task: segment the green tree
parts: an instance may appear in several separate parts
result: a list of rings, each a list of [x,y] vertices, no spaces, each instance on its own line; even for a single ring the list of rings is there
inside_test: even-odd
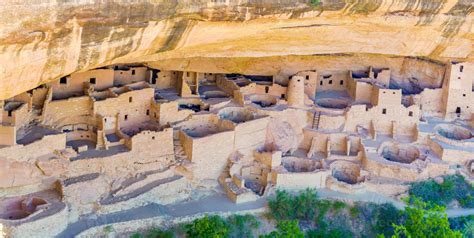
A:
[[[426,203],[415,197],[409,198],[413,206],[406,206],[404,212],[406,218],[404,222],[399,225],[393,224],[395,234],[391,238],[461,238],[462,236],[459,231],[453,231],[450,226],[444,207],[437,205],[433,205]],[[385,237],[382,234],[381,237]]]
[[[199,219],[195,219],[192,223],[186,225],[185,228],[187,237],[196,238],[225,238],[229,237],[230,232],[230,228],[226,221],[220,217],[215,215],[211,216],[206,215],[205,217]]]
[[[304,234],[300,229],[298,225],[298,221],[296,220],[285,220],[277,223],[277,230],[265,235],[260,236],[260,238],[304,238]]]

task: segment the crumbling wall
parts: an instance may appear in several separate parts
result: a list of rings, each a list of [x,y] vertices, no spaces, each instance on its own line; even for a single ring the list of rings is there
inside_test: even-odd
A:
[[[223,77],[219,77],[221,78],[217,78],[216,83],[217,86],[228,95],[234,96],[234,91],[240,89],[240,87],[233,81]]]
[[[17,128],[21,128],[23,126],[27,123],[30,116],[30,112],[27,104],[22,104],[20,107],[13,111],[11,117],[8,116],[8,113],[4,113],[3,118],[4,116],[3,121],[4,123],[8,123],[17,127]]]
[[[235,140],[234,149],[244,154],[249,154],[253,152],[257,147],[264,145],[267,131],[267,126],[269,122],[268,116],[263,118],[257,119],[238,124],[235,127]]]
[[[43,114],[43,123],[60,129],[63,125],[68,125],[78,117],[87,117],[92,115],[92,100],[87,96],[82,96],[84,97],[71,98],[63,100],[51,101],[46,103]]]
[[[442,101],[442,89],[432,89],[426,88],[420,94],[416,95],[413,96],[413,100],[415,105],[420,105],[421,107],[422,114],[425,116],[438,116],[438,117],[442,116],[443,112]]]
[[[37,88],[32,91],[32,102],[33,106],[38,107],[38,108],[43,107],[45,101],[48,93],[49,88],[42,87],[44,88]]]
[[[32,100],[32,94],[28,92],[24,92],[20,94],[13,97],[13,101],[25,103],[27,106],[29,112],[32,108],[33,101]]]

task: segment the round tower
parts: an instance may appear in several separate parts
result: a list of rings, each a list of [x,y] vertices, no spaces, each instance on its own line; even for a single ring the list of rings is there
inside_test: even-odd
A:
[[[303,107],[304,105],[305,94],[304,93],[304,77],[300,76],[293,76],[289,81],[288,89],[287,94],[287,99],[288,103],[290,106],[299,107]]]

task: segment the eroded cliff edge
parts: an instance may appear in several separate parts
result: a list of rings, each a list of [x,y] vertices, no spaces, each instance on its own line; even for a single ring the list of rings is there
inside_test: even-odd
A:
[[[350,60],[339,61],[336,57],[355,57],[368,60],[375,55],[379,59],[407,56],[424,58],[441,62],[452,60],[474,61],[472,50],[474,37],[473,20],[473,0],[324,0],[318,5],[312,5],[305,1],[248,0],[219,2],[182,0],[98,1],[78,1],[48,0],[22,1],[6,0],[0,10],[0,101],[49,81],[76,71],[89,69],[115,63],[143,62],[155,67],[179,67],[182,71],[192,66],[194,71],[212,71],[245,73],[253,70],[253,59],[267,57],[273,67],[265,67],[268,73],[279,73],[279,64],[291,64],[295,54],[315,58],[304,67],[315,67],[319,64],[327,66]],[[219,62],[219,67],[210,66],[204,62]],[[284,63],[280,57],[286,57]],[[300,66],[294,68],[302,71]]]

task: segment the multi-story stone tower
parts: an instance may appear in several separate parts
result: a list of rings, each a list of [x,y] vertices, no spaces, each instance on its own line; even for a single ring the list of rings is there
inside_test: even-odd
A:
[[[457,118],[470,119],[473,112],[474,103],[473,102],[474,99],[472,90],[473,86],[474,70],[474,65],[467,63],[462,63],[452,62],[447,68],[444,79],[442,100],[445,114],[445,119],[452,120]]]
[[[293,76],[289,81],[287,96],[288,95],[287,101],[290,106],[299,107],[303,107],[304,105],[305,92],[304,91],[304,77],[300,76]]]

